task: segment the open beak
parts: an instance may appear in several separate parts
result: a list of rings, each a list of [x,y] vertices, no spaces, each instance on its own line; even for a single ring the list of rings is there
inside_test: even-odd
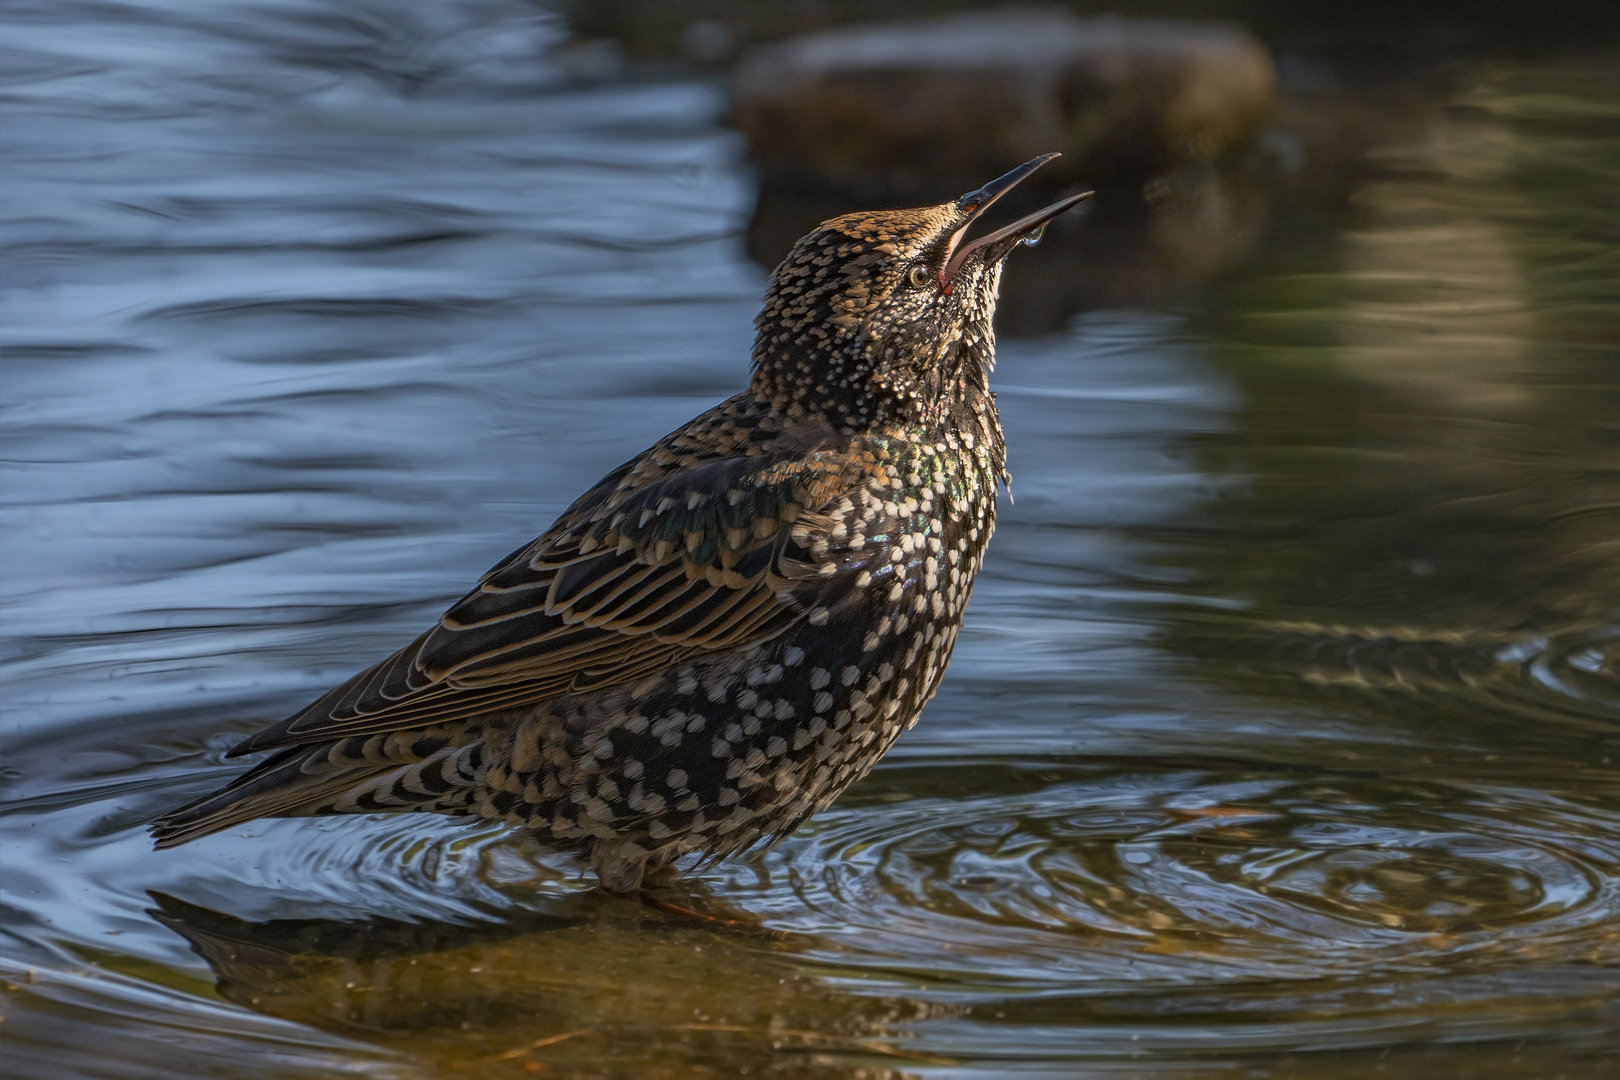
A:
[[[1091,197],[1095,193],[1090,191],[1067,197],[994,232],[965,244],[960,243],[968,228],[999,198],[1046,163],[1061,155],[1055,152],[1039,156],[980,188],[961,197],[957,202],[960,209],[970,214],[966,222],[953,234],[947,247],[947,258],[940,274],[940,287],[948,296],[956,273],[974,251],[1011,239],[1017,241],[1032,233],[1072,207]]]

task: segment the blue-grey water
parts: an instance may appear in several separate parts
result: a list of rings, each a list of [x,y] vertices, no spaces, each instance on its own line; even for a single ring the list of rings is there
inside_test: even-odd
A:
[[[1075,317],[1046,333],[1003,341],[997,379],[1015,484],[944,690],[874,774],[774,852],[691,875],[666,896],[726,923],[683,918],[596,894],[574,865],[502,830],[415,819],[266,821],[155,854],[142,824],[227,776],[224,748],[396,647],[605,471],[742,384],[764,272],[742,250],[754,186],[717,83],[616,71],[602,50],[570,47],[556,17],[518,0],[412,5],[302,0],[13,0],[0,49],[0,338],[3,360],[3,1016],[0,1047],[8,1077],[652,1076],[1610,1077],[1620,1054],[1620,349],[1620,94],[1607,61],[1479,66],[1390,126],[1346,194],[1281,196],[1251,261],[1196,295]]]

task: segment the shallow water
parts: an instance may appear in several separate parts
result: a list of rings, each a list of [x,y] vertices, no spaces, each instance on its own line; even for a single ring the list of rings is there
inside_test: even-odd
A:
[[[13,5],[4,68],[4,632],[5,1057],[8,1077],[376,1077],[727,1074],[985,1076],[1608,1076],[1620,1044],[1620,225],[1620,94],[1603,64],[1480,69],[1394,126],[1346,190],[1278,196],[1266,242],[1245,269],[1190,302],[1077,316],[1063,331],[1003,342],[998,382],[1016,483],[944,690],[874,775],[772,853],[692,875],[664,895],[728,923],[707,923],[594,894],[572,864],[499,830],[404,819],[263,822],[174,851],[152,853],[142,823],[221,780],[223,748],[399,644],[603,472],[741,384],[763,272],[742,254],[753,189],[713,84],[595,80],[549,17],[507,0],[428,7],[402,24],[392,5],[177,3]]]

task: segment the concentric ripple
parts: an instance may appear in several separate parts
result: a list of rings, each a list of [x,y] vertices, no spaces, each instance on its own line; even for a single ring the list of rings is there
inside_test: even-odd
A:
[[[1008,767],[890,769],[881,774],[886,787],[957,794],[841,804],[770,863],[771,877],[791,882],[794,903],[777,905],[787,924],[813,930],[863,964],[1046,987],[1100,980],[1207,982],[1212,979],[1312,978],[1490,968],[1533,957],[1539,962],[1620,961],[1612,925],[1620,913],[1620,816],[1535,791],[1337,776],[1279,776]],[[738,874],[728,884],[734,900],[766,885]]]
[[[1521,660],[1527,674],[1535,683],[1564,696],[1604,710],[1611,716],[1620,711],[1620,626],[1605,626],[1587,633],[1555,642],[1536,641],[1529,649],[1505,650],[1498,654],[1499,661]]]

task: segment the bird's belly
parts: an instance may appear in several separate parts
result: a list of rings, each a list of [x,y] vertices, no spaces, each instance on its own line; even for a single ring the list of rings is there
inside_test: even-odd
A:
[[[528,828],[562,847],[584,848],[597,838],[629,838],[650,851],[671,847],[723,856],[795,827],[866,773],[912,722],[936,689],[952,652],[971,582],[961,574],[956,590],[895,589],[887,579],[820,626],[801,622],[780,637],[745,650],[686,663],[629,685],[553,699],[525,718],[489,725],[482,734],[489,766],[470,805],[478,814]]]

